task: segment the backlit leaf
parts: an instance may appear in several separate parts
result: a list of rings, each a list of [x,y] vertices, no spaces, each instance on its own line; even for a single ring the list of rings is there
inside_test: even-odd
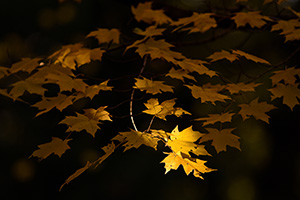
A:
[[[221,52],[215,52],[208,57],[207,58],[212,60],[209,62],[214,62],[219,60],[226,59],[230,61],[231,62],[236,61],[234,60],[238,60],[238,56],[237,54],[233,54],[227,51],[223,50],[219,51]]]
[[[300,69],[296,69],[295,67],[290,67],[292,68],[287,68],[283,70],[274,71],[272,76],[270,77],[272,81],[273,86],[274,85],[278,83],[283,80],[285,84],[289,84],[293,85],[295,83],[297,74],[299,77],[300,75]]]
[[[136,81],[134,88],[138,89],[142,91],[146,91],[146,93],[155,94],[161,93],[164,92],[173,92],[172,88],[174,87],[167,85],[165,85],[163,81],[156,81],[150,80],[146,78],[142,77],[142,79],[138,79],[138,78],[135,79]]]
[[[233,84],[227,84],[227,85],[226,89],[232,94],[236,94],[242,91],[243,92],[255,92],[255,88],[259,86],[260,85],[262,84],[260,83],[252,83],[254,82],[246,84],[242,82],[235,84],[231,83]]]
[[[34,70],[39,66],[39,60],[40,62],[41,58],[32,58],[34,59],[28,58],[22,58],[22,60],[18,62],[13,64],[11,68],[8,70],[12,73],[15,73],[19,71],[22,71],[30,73]]]
[[[269,17],[261,15],[259,11],[254,11],[250,12],[240,12],[236,13],[234,17],[230,18],[233,19],[235,22],[237,27],[244,26],[245,26],[248,24],[253,28],[258,27],[256,28],[260,28],[266,24],[266,20],[268,21],[272,21]]]
[[[240,50],[232,50],[232,53],[244,57],[249,60],[253,61],[257,63],[261,63],[271,65],[269,62],[264,59],[258,57],[245,52]]]
[[[30,157],[37,157],[42,160],[43,159],[44,159],[51,155],[52,153],[61,157],[63,153],[64,154],[66,150],[70,149],[68,142],[72,139],[67,139],[63,140],[59,138],[55,137],[52,137],[52,141],[48,143],[38,145],[38,147],[39,149],[34,151]]]
[[[233,114],[234,116],[235,114],[236,113],[232,113],[226,112],[227,113],[215,114],[208,114],[208,117],[204,117],[195,119],[195,121],[206,121],[203,123],[203,127],[204,126],[211,124],[215,124],[217,122],[225,123],[226,122],[231,122]]]
[[[19,97],[23,95],[25,91],[26,91],[32,94],[44,95],[44,93],[46,90],[46,89],[42,87],[43,83],[35,82],[34,82],[31,80],[25,79],[27,80],[22,80],[15,83],[10,86],[14,86],[13,87],[9,93],[9,96],[14,100],[15,100]]]
[[[89,33],[86,37],[95,37],[98,41],[99,44],[112,42],[116,44],[119,44],[120,31],[117,29],[111,29],[99,28],[95,31],[93,31]]]
[[[212,146],[214,146],[218,154],[219,153],[222,151],[226,151],[226,146],[230,146],[238,149],[241,150],[240,148],[240,144],[239,139],[241,138],[231,133],[234,129],[235,128],[225,129],[220,130],[213,128],[206,128],[209,133],[204,135],[200,140],[201,143],[207,141],[212,140]]]

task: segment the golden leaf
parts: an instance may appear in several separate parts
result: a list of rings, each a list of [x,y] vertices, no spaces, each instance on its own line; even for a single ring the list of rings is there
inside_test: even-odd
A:
[[[91,37],[95,37],[98,41],[99,44],[112,42],[116,44],[119,44],[120,31],[117,29],[109,29],[99,28],[95,31],[93,31],[89,33],[86,37],[86,38]]]
[[[139,3],[137,7],[135,8],[133,5],[131,8],[132,13],[133,13],[135,18],[138,22],[142,21],[147,23],[149,24],[154,23],[159,25],[171,22],[173,20],[166,15],[165,15],[163,10],[153,10],[152,7],[152,2],[146,2],[144,3]]]
[[[24,71],[30,73],[34,70],[39,66],[39,60],[40,62],[41,58],[33,58],[35,59],[27,58],[22,58],[22,60],[18,62],[13,64],[11,68],[9,69],[10,73],[15,73],[19,71]]]
[[[58,74],[52,73],[50,73],[46,75],[46,79],[51,83],[55,83],[55,84],[59,85],[61,93],[63,91],[71,91],[74,89],[77,91],[82,92],[84,93],[88,85],[81,79],[77,78],[74,78],[62,73]]]
[[[170,76],[171,78],[178,79],[184,82],[184,78],[191,79],[189,80],[194,80],[196,83],[196,79],[192,76],[188,74],[190,72],[183,70],[185,69],[179,69],[177,70],[173,68],[172,67],[166,76]]]
[[[167,141],[166,145],[171,148],[173,152],[181,152],[188,155],[192,152],[193,153],[198,156],[201,155],[211,155],[205,150],[204,145],[200,145],[193,143],[195,142],[201,137],[204,135],[198,131],[194,131],[191,126],[181,131],[180,132],[177,125],[170,134],[170,139]]]
[[[142,79],[135,78],[136,82],[134,88],[138,89],[142,91],[146,91],[146,93],[155,94],[161,93],[164,92],[173,92],[172,88],[174,87],[167,85],[165,85],[163,81],[156,81],[150,80],[146,78],[142,77]]]
[[[215,114],[208,114],[208,117],[204,117],[195,119],[195,121],[206,121],[203,123],[203,127],[204,126],[211,124],[215,124],[217,122],[225,123],[226,122],[231,122],[233,114],[234,116],[235,114],[236,113],[232,113],[226,112],[227,113]]]
[[[242,51],[240,50],[232,50],[232,53],[244,57],[249,60],[253,61],[257,63],[262,63],[266,64],[271,65],[269,62],[264,59],[258,57]]]
[[[209,133],[201,137],[200,142],[201,143],[207,141],[212,140],[212,146],[214,146],[218,154],[219,153],[222,151],[226,151],[226,145],[236,148],[241,151],[240,146],[239,137],[231,133],[234,129],[235,128],[225,129],[220,130],[213,128],[206,128]]]
[[[67,139],[63,140],[59,138],[55,137],[52,137],[52,141],[48,143],[38,145],[38,147],[39,149],[34,151],[30,157],[37,157],[42,160],[43,159],[44,159],[51,155],[52,153],[61,157],[63,153],[64,154],[66,150],[70,149],[68,142],[72,139]]]
[[[254,82],[246,84],[242,82],[235,84],[227,84],[226,90],[227,89],[231,94],[235,94],[238,93],[242,91],[243,92],[255,92],[255,91],[254,87],[255,88],[261,85],[261,83],[254,83]]]
[[[270,21],[272,21],[272,19],[266,16],[261,15],[259,11],[254,11],[250,12],[240,12],[236,13],[234,17],[230,18],[234,20],[237,26],[238,27],[242,26],[246,26],[248,24],[253,28],[258,27],[256,28],[260,28],[266,24],[265,20]]]
[[[300,76],[300,69],[295,69],[295,67],[290,67],[292,68],[287,68],[283,70],[273,71],[274,75],[271,76],[272,84],[274,85],[278,83],[283,80],[285,84],[291,84],[291,85],[295,83],[296,79],[296,75]]]
[[[138,28],[135,28],[134,31],[136,34],[145,36],[146,37],[150,37],[155,36],[162,35],[162,33],[167,29],[163,28],[157,28],[157,26],[156,25],[152,25],[152,26],[147,27],[145,31],[142,30]]]
[[[227,51],[223,50],[219,51],[221,52],[215,52],[208,57],[207,58],[212,60],[209,62],[214,62],[219,60],[226,59],[230,61],[231,63],[236,60],[238,60],[238,56],[237,54],[233,54]]]
[[[210,16],[215,15],[212,13],[198,13],[194,12],[192,16],[183,18],[181,18],[177,21],[171,23],[171,25],[176,26],[178,27],[173,30],[174,31],[181,29],[185,31],[189,31],[189,33],[198,32],[199,32],[203,33],[212,28],[218,27],[215,19]],[[193,23],[193,26],[182,29],[184,27],[190,24]]]
[[[300,84],[292,84],[286,85],[279,83],[273,88],[269,89],[268,89],[272,94],[271,98],[274,99],[283,97],[283,104],[285,104],[291,108],[289,109],[293,110],[294,107],[299,104],[299,102],[297,98],[300,98],[300,90],[298,89],[298,85]]]
[[[211,77],[216,76],[217,74],[216,72],[207,68],[207,67],[203,65],[208,63],[206,62],[201,60],[189,59],[187,58],[182,61],[177,61],[173,64],[176,64],[180,66],[183,69],[189,72],[196,72],[201,75],[205,74]]]
[[[107,85],[109,80],[107,80],[103,82],[98,85],[87,86],[86,90],[85,91],[85,96],[91,98],[89,99],[93,99],[94,96],[98,94],[99,94],[100,91],[111,91],[113,87]]]
[[[108,107],[106,106],[102,106],[104,107],[100,107],[97,109],[83,109],[85,113],[83,114],[86,116],[90,119],[98,121],[112,121],[110,117],[110,116],[109,112],[108,112],[104,109]]]
[[[276,108],[275,106],[266,102],[258,102],[258,98],[257,98],[253,100],[248,104],[241,104],[238,106],[242,108],[241,109],[238,113],[242,116],[243,120],[249,119],[252,115],[255,119],[265,121],[263,122],[269,123],[269,118],[270,118],[266,113]]]
[[[155,151],[157,147],[157,143],[159,140],[158,138],[154,138],[151,134],[143,132],[132,130],[131,131],[125,132],[119,132],[119,134],[113,138],[111,139],[113,140],[117,140],[121,142],[127,142],[122,145],[125,147],[124,151],[126,151],[132,148],[138,148],[142,145],[145,145],[155,149]]]
[[[161,161],[161,163],[165,163],[165,167],[166,171],[165,173],[167,173],[172,169],[176,171],[181,164],[186,174],[189,175],[193,170],[193,175],[196,177],[203,179],[202,174],[210,172],[215,171],[215,169],[207,168],[209,167],[205,166],[206,161],[201,160],[196,158],[192,158],[187,155],[186,155],[181,152],[176,153],[173,152],[169,153],[164,153],[168,155],[168,156]]]
[[[202,86],[190,85],[184,85],[187,86],[192,92],[192,96],[197,99],[200,98],[201,102],[210,102],[214,105],[216,101],[220,101],[223,102],[227,99],[229,99],[231,98],[227,96],[219,93],[219,91],[223,90],[224,88],[224,86],[220,85],[212,85],[208,83]]]

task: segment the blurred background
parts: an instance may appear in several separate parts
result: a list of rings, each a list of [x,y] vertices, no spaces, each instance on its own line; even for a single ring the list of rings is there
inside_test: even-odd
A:
[[[277,102],[277,109],[270,112],[270,124],[250,119],[244,122],[237,119],[235,124],[237,128],[235,133],[240,136],[242,152],[228,146],[228,151],[209,158],[208,166],[219,170],[205,175],[205,181],[191,176],[186,176],[182,168],[165,174],[164,165],[160,163],[164,156],[160,151],[156,152],[146,147],[122,153],[122,149],[118,150],[95,170],[88,171],[73,181],[59,192],[59,188],[65,179],[89,160],[95,160],[101,153],[100,149],[108,140],[103,134],[117,134],[109,132],[111,127],[104,127],[94,140],[89,134],[74,134],[74,138],[70,145],[73,149],[66,152],[61,159],[53,155],[40,162],[33,158],[27,159],[39,144],[49,142],[52,136],[66,137],[65,127],[56,125],[64,117],[59,112],[53,111],[34,119],[37,110],[21,102],[14,102],[0,95],[0,150],[1,156],[0,185],[0,200],[22,199],[121,199],[224,200],[290,199],[295,200],[300,199],[300,105],[296,106],[293,111]],[[109,0],[111,1],[97,0],[67,1],[60,3],[55,0],[11,0],[9,1],[0,1],[0,65],[7,67],[25,57],[45,57],[63,45],[83,41],[86,34],[98,28],[118,28],[124,34],[121,39],[126,43],[136,39],[130,33],[138,24],[131,15],[130,5],[137,5],[137,1]],[[240,29],[214,41],[199,45],[180,47],[183,52],[193,58],[203,58],[220,49],[237,48],[259,55],[275,64],[285,59],[300,42],[284,43],[284,38],[278,35],[257,31],[249,32]],[[137,73],[142,61],[132,51],[120,59],[123,49],[103,57],[102,68],[86,70],[91,74],[95,73],[103,78]],[[155,1],[157,8],[163,8],[174,17],[185,16],[193,11],[218,10],[231,9],[232,1],[211,0],[209,4],[204,0],[163,0]],[[199,110],[198,116],[204,116],[210,107],[193,107],[193,105],[185,105]],[[286,2],[299,12],[300,4],[298,0]],[[117,125],[125,132],[130,123],[129,119]],[[273,4],[264,10],[267,15],[278,10]],[[290,66],[299,66],[299,56],[286,64]],[[260,1],[251,1],[254,8],[260,9],[262,5]],[[120,100],[113,96],[109,101],[116,103]],[[163,64],[154,62],[153,66],[164,67]],[[128,108],[124,106],[124,113],[128,113]],[[159,150],[164,149],[160,143]],[[194,35],[188,40],[198,37]],[[122,96],[128,98],[128,93]],[[234,9],[243,9],[235,6]],[[109,66],[110,70],[105,69]]]

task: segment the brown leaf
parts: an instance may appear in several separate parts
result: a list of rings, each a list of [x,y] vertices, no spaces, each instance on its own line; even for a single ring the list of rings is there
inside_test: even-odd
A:
[[[91,37],[95,37],[98,41],[99,44],[107,43],[112,42],[116,44],[119,44],[120,31],[117,29],[111,29],[99,28],[95,31],[93,31],[89,33],[86,37],[86,38]]]
[[[236,13],[234,17],[230,18],[234,20],[237,26],[238,27],[242,26],[246,26],[248,24],[253,28],[258,27],[256,28],[260,28],[266,24],[265,20],[270,21],[272,21],[272,19],[266,16],[261,15],[259,11],[254,11],[250,12],[240,12]]]

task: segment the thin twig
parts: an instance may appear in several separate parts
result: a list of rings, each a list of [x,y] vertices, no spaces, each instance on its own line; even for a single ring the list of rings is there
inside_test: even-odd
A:
[[[148,127],[146,132],[148,133],[150,130],[152,125],[155,118],[155,115],[154,115],[151,120]]]
[[[135,87],[132,91],[130,101],[130,116],[133,126],[136,132],[137,130],[138,132],[138,130],[135,124],[133,116],[133,102],[135,90]],[[138,76],[138,78],[141,76],[146,66],[147,62],[148,55],[145,55],[144,58],[143,65]]]

